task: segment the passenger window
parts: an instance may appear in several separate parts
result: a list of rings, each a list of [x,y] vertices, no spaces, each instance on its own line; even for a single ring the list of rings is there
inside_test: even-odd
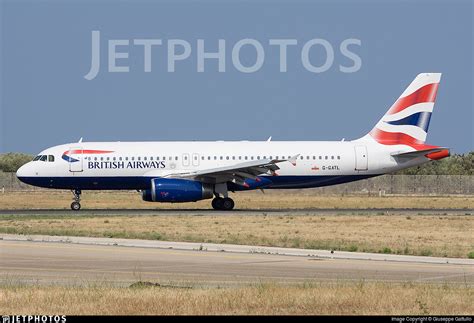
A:
[[[254,156],[251,156],[251,160],[254,160]]]
[[[238,159],[241,160],[242,158],[242,156],[239,156]]]
[[[140,161],[141,159],[141,157],[137,157],[137,160]]]
[[[128,157],[125,157],[125,161],[128,161]]]
[[[147,157],[144,157],[144,161],[147,161]]]
[[[122,161],[122,157],[119,157],[119,161]]]
[[[178,161],[178,156],[175,156],[175,160]]]
[[[211,160],[211,156],[208,156],[208,160]]]
[[[214,156],[214,160],[217,160],[217,156]]]
[[[107,157],[106,160],[109,161],[110,159],[110,157]]]
[[[316,158],[316,156],[313,156],[313,160],[317,159]]]
[[[310,156],[307,156],[306,159],[309,160],[310,158]]]
[[[326,161],[328,158],[328,156],[325,156]]]
[[[331,159],[334,160],[334,156],[331,156]]]
[[[49,155],[48,157],[48,161],[50,162],[54,162],[54,156],[53,155]]]
[[[232,156],[232,159],[235,160],[235,156]]]
[[[302,156],[300,156],[300,159],[303,160],[305,158]]]
[[[322,156],[319,156],[320,161],[322,158]]]
[[[229,156],[226,156],[226,159],[229,160]]]
[[[220,156],[220,160],[223,160],[223,156]]]
[[[257,156],[258,161],[260,158],[260,156]]]
[[[248,160],[248,156],[244,156],[246,157],[243,159]]]
[[[131,157],[131,160],[134,161],[134,157]]]
[[[340,160],[340,156],[337,156],[337,159]]]

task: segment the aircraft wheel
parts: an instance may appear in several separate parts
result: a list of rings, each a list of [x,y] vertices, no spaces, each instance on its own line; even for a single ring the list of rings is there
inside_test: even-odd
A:
[[[218,197],[217,197],[213,199],[211,205],[212,203],[212,207],[216,210],[222,210],[223,204],[223,200],[225,199]]]
[[[71,209],[75,211],[76,211],[80,210],[81,206],[79,202],[72,202],[71,205]]]
[[[233,209],[235,205],[234,201],[230,198],[224,198],[222,202],[222,210],[224,210],[229,211]]]

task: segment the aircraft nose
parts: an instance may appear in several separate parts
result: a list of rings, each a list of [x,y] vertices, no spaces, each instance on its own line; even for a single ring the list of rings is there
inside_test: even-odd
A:
[[[31,167],[30,162],[29,162],[19,168],[16,173],[17,178],[21,180],[23,178],[32,176]]]

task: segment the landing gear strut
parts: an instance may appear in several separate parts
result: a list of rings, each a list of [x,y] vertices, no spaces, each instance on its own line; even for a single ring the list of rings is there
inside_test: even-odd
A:
[[[76,211],[80,210],[81,206],[80,201],[81,190],[72,190],[73,196],[73,201],[71,204],[71,209],[75,211]]]
[[[216,210],[222,210],[229,211],[233,209],[235,205],[234,201],[230,198],[228,197],[222,198],[218,196],[212,200],[212,207]]]

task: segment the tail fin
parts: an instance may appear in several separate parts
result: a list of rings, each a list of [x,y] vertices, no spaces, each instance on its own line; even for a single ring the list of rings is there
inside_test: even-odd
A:
[[[388,145],[406,145],[419,150],[424,144],[426,140],[429,124],[435,101],[438,87],[441,77],[441,73],[423,73],[418,75],[408,87],[369,133],[360,140],[374,140],[381,144]]]

